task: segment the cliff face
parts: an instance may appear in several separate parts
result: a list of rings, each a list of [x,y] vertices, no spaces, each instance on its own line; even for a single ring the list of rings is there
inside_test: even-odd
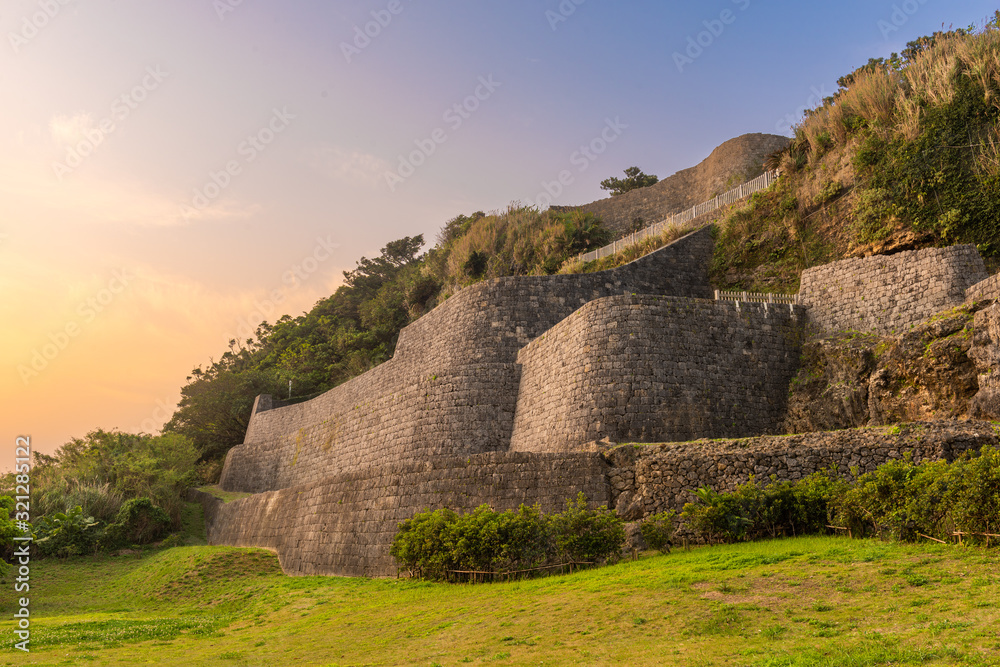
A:
[[[801,433],[932,419],[992,418],[997,401],[986,395],[978,397],[982,369],[977,369],[977,361],[987,368],[998,354],[995,330],[986,324],[998,319],[992,301],[968,304],[949,310],[899,336],[884,336],[846,332],[811,341],[804,348],[802,368],[792,383],[785,426],[786,433]],[[972,405],[982,406],[970,412]]]
[[[621,234],[661,221],[669,216],[706,201],[763,173],[762,162],[768,154],[786,147],[790,140],[782,136],[756,133],[739,136],[720,145],[704,160],[696,166],[682,170],[652,186],[580,206],[552,207],[557,210],[581,209],[599,216],[608,227]]]

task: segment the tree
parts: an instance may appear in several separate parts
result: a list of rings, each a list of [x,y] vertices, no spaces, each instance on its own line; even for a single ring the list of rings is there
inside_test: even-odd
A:
[[[659,180],[657,176],[644,174],[639,168],[634,166],[625,169],[626,178],[624,179],[613,177],[603,180],[600,184],[601,189],[610,191],[612,196],[616,196],[637,189],[650,186],[656,184]]]

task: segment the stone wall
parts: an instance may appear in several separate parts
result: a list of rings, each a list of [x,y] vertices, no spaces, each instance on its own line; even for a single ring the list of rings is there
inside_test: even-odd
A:
[[[975,364],[978,375],[978,391],[969,402],[969,418],[995,420],[1000,419],[1000,363],[1000,304],[995,304],[975,314],[973,324],[973,339],[968,354]]]
[[[840,473],[849,477],[852,467],[856,466],[860,475],[890,460],[900,459],[908,452],[916,463],[926,460],[952,460],[968,451],[975,451],[985,445],[996,446],[999,440],[995,426],[987,422],[961,421],[916,422],[892,427],[868,428],[778,437],[763,437],[724,441],[717,440],[665,445],[622,446],[608,452],[612,502],[621,517],[632,520],[670,509],[681,510],[684,504],[695,500],[694,490],[708,485],[718,492],[731,491],[754,476],[765,484],[773,474],[779,480],[797,480],[819,470],[836,466]]]
[[[782,420],[789,382],[798,369],[805,313],[801,307],[711,301],[642,295],[625,295],[592,301],[522,349],[517,358],[523,369],[511,443],[512,451],[579,451],[584,444],[605,438],[618,442],[654,442],[691,440],[702,437],[729,437],[776,432]]]
[[[231,449],[227,457],[221,480],[224,489],[255,493],[315,482],[340,472],[442,456],[459,456],[508,449],[520,373],[516,364],[487,364],[445,367],[433,374],[412,365],[388,362],[310,401],[253,415],[246,443]]]
[[[321,481],[255,495],[226,503],[204,492],[195,492],[191,497],[204,505],[209,544],[260,547],[277,551],[283,571],[295,575],[394,576],[398,569],[388,550],[400,522],[425,509],[450,508],[457,511],[469,511],[485,503],[500,511],[538,503],[546,513],[564,510],[566,501],[583,492],[594,506],[609,504],[609,491],[606,461],[598,454],[567,454],[563,455],[492,453],[460,458],[440,458],[396,463],[336,474]]]
[[[629,264],[599,273],[493,279],[467,288],[401,331],[394,359],[314,399],[291,406],[262,410],[266,402],[258,401],[243,443],[229,451],[220,483],[225,490],[257,492],[316,482],[336,473],[435,456],[458,456],[508,449],[521,371],[514,363],[519,349],[591,300],[633,292],[705,298],[711,295],[707,272],[713,245],[709,228],[704,228]]]
[[[809,308],[810,324],[825,332],[853,329],[888,334],[900,333],[945,309],[962,304],[966,298],[966,289],[988,278],[984,264],[975,247],[969,244],[949,247],[902,252],[894,255],[844,260],[803,271],[798,302]]]
[[[626,293],[640,293],[711,299],[713,293],[707,276],[714,245],[709,227],[705,227],[637,260],[613,269],[596,273],[543,276],[505,277],[482,282],[464,289],[401,331],[395,357],[405,357],[429,366],[433,364],[462,364],[478,361],[513,362],[519,349],[587,303],[597,298]]]
[[[989,299],[994,300],[1000,299],[1000,273],[975,284],[971,287],[967,289],[965,295],[966,301],[977,301]]]

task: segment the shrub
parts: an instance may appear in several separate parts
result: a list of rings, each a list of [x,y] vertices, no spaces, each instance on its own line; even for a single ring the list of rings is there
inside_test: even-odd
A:
[[[34,526],[33,541],[40,556],[53,556],[64,557],[81,555],[95,552],[101,533],[98,522],[91,516],[85,515],[81,507],[77,506],[66,511],[42,517]]]
[[[686,504],[681,517],[689,528],[709,542],[733,542],[785,535],[798,535],[822,532],[828,523],[829,505],[832,499],[842,494],[846,484],[826,471],[821,471],[795,482],[773,480],[763,488],[753,479],[729,493],[717,493],[707,487],[697,490],[698,502]]]
[[[195,466],[199,456],[191,440],[183,436],[170,433],[159,436],[95,430],[82,439],[76,438],[61,447],[54,455],[39,459],[34,469],[32,504],[38,516],[67,512],[71,508],[80,506],[83,513],[107,524],[115,521],[124,501],[145,497],[166,511],[175,525],[179,523],[184,491],[198,478]]]
[[[418,575],[432,579],[445,579],[449,570],[457,569],[453,553],[452,538],[450,528],[458,519],[458,515],[450,509],[442,509],[431,512],[418,513],[412,518],[401,522],[390,549],[391,554],[401,566]]]
[[[697,502],[685,504],[681,517],[690,528],[708,542],[734,542],[743,539],[748,529],[753,523],[744,513],[741,501],[736,494],[730,493],[720,494],[708,487],[703,487],[696,490]],[[744,492],[744,496],[750,496],[755,484],[751,482],[747,486],[752,487]]]
[[[857,535],[878,534],[904,540],[918,539],[920,534],[947,539],[955,530],[967,533],[996,533],[1000,525],[1000,452],[988,446],[978,453],[970,453],[951,463],[940,461],[927,462],[917,465],[908,460],[888,462],[874,471],[861,476],[852,487],[835,498],[833,503],[836,519]]]
[[[11,518],[11,514],[15,509],[15,501],[13,497],[7,496],[0,496],[0,578],[6,575],[9,569],[9,565],[6,561],[13,555],[14,547],[14,543],[13,538],[22,535],[23,531],[17,528],[17,526]]]
[[[522,506],[516,511],[497,512],[486,504],[463,516],[447,509],[420,513],[401,523],[389,551],[401,566],[419,576],[439,580],[449,579],[452,571],[502,573],[522,571],[570,561],[591,562],[613,560],[620,555],[625,539],[622,521],[612,512],[603,507],[595,510],[589,510],[582,493],[575,502],[569,501],[566,512],[545,516],[537,505],[532,507]]]
[[[587,509],[587,500],[581,492],[575,501],[567,501],[567,508],[563,513],[552,515],[551,520],[558,556],[571,561],[597,561],[617,558],[621,553],[626,537],[622,520],[613,512],[604,507],[593,510]]]
[[[643,539],[649,547],[668,554],[672,545],[672,538],[676,528],[676,511],[672,510],[648,516],[640,522],[640,529]]]
[[[854,220],[850,228],[857,243],[868,243],[885,239],[891,234],[893,227],[891,219],[894,209],[892,197],[887,190],[880,188],[871,188],[860,192],[854,208]]]
[[[104,546],[111,549],[134,544],[146,544],[157,540],[167,532],[170,526],[170,518],[164,510],[153,503],[149,498],[144,497],[127,501],[121,508],[114,523],[108,525],[105,531]]]

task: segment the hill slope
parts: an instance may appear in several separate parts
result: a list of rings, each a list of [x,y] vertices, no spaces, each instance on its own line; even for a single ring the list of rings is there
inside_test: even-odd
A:
[[[673,214],[709,200],[721,193],[761,174],[763,161],[767,155],[787,147],[789,138],[776,135],[755,133],[743,135],[729,140],[715,148],[707,158],[697,165],[680,171],[651,186],[576,207],[552,207],[559,211],[578,209],[599,217],[606,226],[619,234],[624,234],[644,225],[635,221],[640,220],[646,225],[658,222]]]
[[[977,33],[961,29],[912,41],[902,56],[874,60],[841,79],[838,93],[808,114],[780,159],[782,177],[772,189],[754,196],[746,207],[729,216],[722,224],[712,277],[716,287],[754,290],[795,292],[802,269],[840,259],[962,243],[976,244],[992,272],[1000,249],[1000,118],[1000,32],[995,21]]]

